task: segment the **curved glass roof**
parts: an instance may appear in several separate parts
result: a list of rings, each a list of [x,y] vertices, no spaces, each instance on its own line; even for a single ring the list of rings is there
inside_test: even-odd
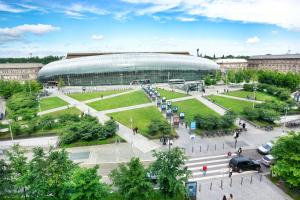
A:
[[[216,70],[220,67],[214,62],[210,60],[203,58],[191,56],[183,55],[179,55],[160,53],[123,53],[121,54],[114,54],[84,57],[69,59],[62,60],[53,62],[46,65],[39,71],[39,76],[47,77],[51,76],[67,74],[101,73],[110,72],[122,72],[156,70]]]

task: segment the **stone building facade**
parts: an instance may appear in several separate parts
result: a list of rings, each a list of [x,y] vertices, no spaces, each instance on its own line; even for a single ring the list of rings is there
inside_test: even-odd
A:
[[[246,59],[217,59],[219,60],[215,60],[218,65],[219,65],[222,72],[225,72],[226,70],[233,69],[231,70],[246,69],[247,67],[247,63],[248,63]]]
[[[300,72],[300,54],[284,54],[280,55],[267,55],[253,56],[248,59],[248,69],[263,69],[274,70],[284,72]]]
[[[33,80],[37,79],[37,75],[40,69],[42,68],[43,64],[39,63],[0,63],[0,80],[13,80],[22,81],[29,80]]]

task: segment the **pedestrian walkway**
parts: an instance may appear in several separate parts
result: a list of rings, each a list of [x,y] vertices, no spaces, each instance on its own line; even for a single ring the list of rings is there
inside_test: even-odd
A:
[[[226,111],[226,110],[215,104],[203,97],[198,93],[191,93],[194,97],[208,107],[216,112],[221,115],[224,115]]]
[[[251,102],[258,103],[263,103],[263,101],[261,101],[249,99],[238,97],[232,96],[221,94],[215,94],[213,95],[227,98],[235,99],[238,100]]]
[[[220,178],[225,177],[229,177],[229,162],[232,157],[229,157],[225,154],[221,154],[219,155],[202,157],[192,158],[187,161],[185,165],[188,169],[189,170],[191,171],[192,175],[189,181],[198,181],[210,179]],[[236,176],[236,175],[257,173],[257,171],[248,171],[241,173],[233,172],[232,176]],[[202,171],[203,166],[207,166],[207,169],[206,174]],[[232,156],[236,156],[236,154],[232,154]]]

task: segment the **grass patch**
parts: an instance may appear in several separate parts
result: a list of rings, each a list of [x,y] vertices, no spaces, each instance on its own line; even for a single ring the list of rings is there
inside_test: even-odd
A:
[[[151,120],[156,119],[161,120],[165,120],[165,119],[156,107],[152,106],[150,107],[142,108],[131,110],[114,113],[110,113],[109,116],[113,117],[115,120],[128,127],[131,128],[131,123],[130,118],[132,118],[132,127],[138,127],[138,132],[145,136],[150,137],[151,139],[151,137],[148,133],[148,127],[150,124]]]
[[[50,113],[44,115],[55,117],[53,118],[57,118],[62,115],[67,114],[80,115],[81,113],[82,112],[75,107],[72,107],[70,108],[58,111],[57,111]]]
[[[254,103],[245,101],[241,100],[238,100],[230,98],[218,96],[213,95],[209,95],[208,98],[217,104],[218,104],[237,113],[237,114],[241,114],[245,108],[252,108]]]
[[[61,145],[61,147],[66,148],[76,147],[85,146],[101,145],[115,143],[116,141],[125,142],[125,140],[119,136],[117,135],[112,136],[114,137],[107,138],[103,140],[89,141],[79,141],[71,144],[67,144]]]
[[[60,107],[68,105],[68,103],[58,97],[48,97],[46,98],[42,98],[40,101],[41,112],[42,111],[49,110],[51,109]]]
[[[194,118],[195,115],[199,114],[203,116],[206,115],[215,115],[219,116],[219,114],[209,108],[201,102],[195,99],[188,99],[190,100],[186,100],[172,103],[173,106],[178,106],[179,109],[178,112],[184,112],[186,121],[190,123]]]
[[[172,99],[184,97],[189,96],[187,95],[182,93],[174,92],[166,90],[159,88],[156,90],[160,93],[161,97],[165,97],[167,99]]]
[[[224,94],[227,95],[237,97],[243,98],[247,99],[247,96],[251,98],[252,99],[254,99],[254,93],[249,91],[241,90],[237,90],[239,91],[234,91],[227,93]],[[256,100],[262,101],[277,100],[278,100],[278,98],[274,96],[272,96],[263,92],[257,91],[255,92]]]
[[[98,101],[90,103],[87,104],[98,111],[104,110],[108,110],[123,107],[131,106],[140,104],[149,103],[150,101],[146,96],[144,92],[140,90],[141,91],[138,91],[123,95],[116,97],[111,98]]]
[[[76,93],[68,94],[68,96],[75,99],[79,101],[84,101],[92,99],[101,97],[102,96],[107,96],[115,94],[122,93],[128,91],[129,91],[129,89],[127,90],[112,90],[104,91],[90,92],[80,93]]]

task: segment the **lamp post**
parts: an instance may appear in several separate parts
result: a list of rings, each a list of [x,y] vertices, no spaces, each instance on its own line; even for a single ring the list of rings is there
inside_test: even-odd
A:
[[[255,97],[256,93],[257,87],[258,86],[254,85],[253,90],[254,93],[253,98],[254,98],[253,101],[254,99],[253,104],[253,109],[255,105],[255,103],[256,95]]]
[[[8,123],[11,137],[12,143],[14,140],[13,135],[11,127],[11,120],[8,120]]]
[[[38,102],[39,112],[41,112],[40,98],[40,95],[38,95],[37,98]]]
[[[286,128],[287,114],[287,112],[289,109],[289,107],[287,106],[284,107],[285,110],[285,114],[284,127],[283,131],[285,134]]]

